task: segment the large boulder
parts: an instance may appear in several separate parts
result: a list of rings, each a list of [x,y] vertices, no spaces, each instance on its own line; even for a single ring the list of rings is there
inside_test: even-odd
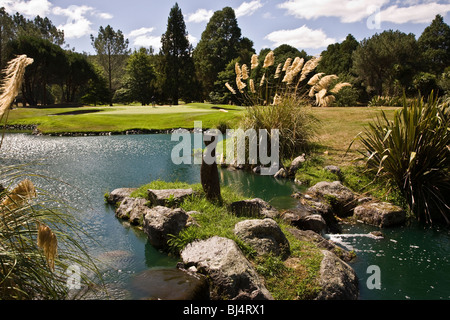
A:
[[[339,181],[330,182],[326,181],[322,181],[309,188],[306,193],[314,197],[328,201],[332,207],[334,212],[338,216],[345,217],[353,214],[353,209],[355,206],[355,194],[351,190],[346,187]]]
[[[401,208],[390,203],[384,202],[368,202],[358,206],[354,210],[354,217],[368,224],[380,227],[390,227],[400,225],[405,223],[406,219],[406,212]]]
[[[160,190],[148,189],[147,192],[147,197],[150,202],[153,206],[173,206],[180,203],[187,197],[193,195],[194,191],[190,188],[188,189],[164,189]]]
[[[125,197],[129,197],[131,193],[138,189],[134,188],[119,188],[114,190],[107,196],[106,201],[110,204],[116,205],[118,203],[122,202]]]
[[[290,249],[289,242],[279,226],[273,219],[267,218],[262,220],[258,219],[240,221],[235,225],[234,232],[239,238],[249,245],[260,255],[272,253],[273,254],[285,258],[289,255]]]
[[[125,197],[121,202],[119,206],[116,210],[116,216],[121,219],[129,220],[131,224],[135,225],[139,225],[141,223],[142,219],[151,209],[147,206],[146,207],[147,200],[142,198],[135,198]]]
[[[268,218],[274,218],[278,216],[279,212],[268,203],[260,198],[254,198],[256,199],[238,201],[231,203],[230,208],[231,210],[236,216],[241,217]]]
[[[273,298],[264,285],[262,281],[254,268],[246,258],[233,240],[226,238],[215,236],[205,240],[196,241],[189,244],[182,250],[181,255],[185,268],[190,268],[194,267],[197,271],[207,276],[211,281],[211,298],[215,299],[240,300],[272,300]]]
[[[357,300],[359,295],[358,278],[354,270],[346,263],[340,259],[333,253],[326,250],[321,250],[324,256],[321,263],[320,270],[320,278],[319,282],[322,289],[316,299],[319,300]]]
[[[156,248],[161,249],[167,249],[168,247],[167,241],[169,240],[171,235],[178,235],[179,232],[185,228],[188,220],[188,216],[184,210],[180,208],[173,209],[171,208],[161,206],[157,206],[150,209],[144,217],[143,226],[143,231],[147,234],[150,244]]]

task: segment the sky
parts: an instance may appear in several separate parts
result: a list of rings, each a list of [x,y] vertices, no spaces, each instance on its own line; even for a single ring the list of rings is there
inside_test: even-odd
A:
[[[190,42],[195,46],[200,39],[201,35],[214,12],[228,6],[234,8],[242,35],[253,41],[257,53],[263,48],[273,49],[282,44],[289,44],[312,55],[320,54],[330,44],[343,41],[349,33],[359,41],[390,29],[415,34],[417,39],[437,14],[443,15],[445,23],[450,24],[450,0],[431,1],[427,0],[180,0],[176,1],[146,0],[0,0],[0,7],[4,7],[10,15],[18,12],[30,19],[36,16],[47,17],[60,29],[64,31],[67,45],[79,52],[95,53],[91,44],[90,35],[97,36],[99,27],[109,25],[115,30],[121,30],[129,41],[130,48],[149,47],[159,50],[161,36],[166,30],[170,10],[177,2],[183,13]]]

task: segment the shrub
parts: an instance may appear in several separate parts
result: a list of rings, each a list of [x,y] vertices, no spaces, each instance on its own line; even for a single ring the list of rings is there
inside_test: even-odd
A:
[[[369,125],[361,139],[366,152],[365,156],[367,168],[388,183],[397,187],[402,192],[408,203],[410,209],[419,221],[425,221],[430,224],[435,220],[445,220],[446,224],[450,223],[450,200],[448,196],[450,192],[450,178],[449,174],[450,166],[450,109],[448,104],[441,104],[439,100],[431,94],[426,103],[422,98],[414,100],[409,105],[404,97],[402,108],[395,112],[393,121],[389,121],[384,113],[375,121]]]

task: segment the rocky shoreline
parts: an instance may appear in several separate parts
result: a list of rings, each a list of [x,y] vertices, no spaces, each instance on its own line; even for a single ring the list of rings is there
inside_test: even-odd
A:
[[[313,211],[316,207],[309,207],[307,212],[290,211],[280,212],[262,199],[252,199],[234,202],[230,206],[231,212],[237,216],[249,218],[236,224],[234,231],[237,236],[255,250],[258,255],[271,254],[279,256],[291,265],[297,263],[295,258],[291,259],[289,242],[274,219],[279,217],[292,225],[288,232],[299,240],[311,242],[321,250],[323,257],[320,267],[319,283],[322,288],[315,299],[325,300],[344,299],[359,299],[358,276],[348,264],[356,255],[341,248],[324,238],[321,234],[325,229],[317,229],[317,225],[323,225],[326,229],[327,223],[321,214]],[[264,281],[233,240],[216,236],[208,239],[190,243],[180,253],[181,261],[178,265],[178,269],[195,278],[202,290],[193,289],[186,292],[185,299],[203,298],[216,299],[246,300],[263,299],[273,300],[273,298],[264,285]],[[175,204],[193,193],[192,189],[148,190],[146,198],[130,198],[130,194],[135,189],[121,188],[111,192],[107,199],[108,203],[116,205],[116,217],[127,220],[133,225],[140,226],[146,234],[151,245],[163,251],[169,250],[167,243],[171,235],[175,235],[196,222],[194,216],[200,212],[186,212]],[[299,223],[307,217],[320,220],[318,224],[310,222]]]

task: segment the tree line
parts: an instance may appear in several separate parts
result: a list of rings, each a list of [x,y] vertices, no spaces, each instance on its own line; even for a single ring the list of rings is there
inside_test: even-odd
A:
[[[114,30],[112,26],[100,27],[97,35],[91,35],[91,43],[95,51],[94,55],[76,52],[65,44],[64,33],[56,28],[48,18],[27,19],[18,13],[10,15],[0,8],[0,65],[3,69],[8,60],[19,54],[26,54],[35,60],[27,69],[20,99],[31,106],[67,103],[72,104],[127,104],[138,102],[143,105],[199,101],[210,101],[214,103],[242,103],[238,95],[234,95],[226,89],[225,82],[233,83],[235,79],[235,63],[250,65],[250,60],[256,52],[250,39],[243,37],[233,9],[227,6],[213,14],[195,48],[190,44],[181,8],[176,3],[170,11],[166,31],[161,38],[161,48],[158,54],[151,47],[131,50],[128,42],[121,30]],[[426,94],[433,90],[443,94],[450,94],[450,28],[438,14],[417,40],[415,35],[392,30],[382,32],[359,42],[350,34],[343,42],[330,45],[322,53],[322,59],[316,71],[339,76],[339,81],[347,81],[353,85],[340,91],[336,98],[336,105],[347,106],[370,103],[375,97],[409,95]],[[306,52],[285,44],[273,49],[276,60],[272,69],[289,58],[299,57],[307,60],[311,58]],[[271,49],[265,48],[258,53],[260,66],[251,70],[250,78],[259,79],[263,76],[262,60]],[[276,72],[267,72],[273,76]]]

